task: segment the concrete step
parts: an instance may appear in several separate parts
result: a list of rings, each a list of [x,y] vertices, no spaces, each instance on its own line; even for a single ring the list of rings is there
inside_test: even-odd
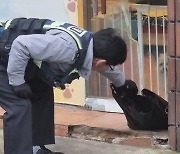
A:
[[[132,146],[137,147],[141,147],[157,149],[168,149],[170,148],[168,144],[168,135],[167,131],[161,131],[157,132],[149,131],[136,131],[132,130],[128,131],[122,131],[113,129],[109,129],[96,127],[92,127],[84,125],[72,125],[66,126],[56,125],[56,136],[61,136],[80,139],[91,140],[115,144]]]
[[[170,150],[155,149],[149,148],[136,147],[123,145],[107,143],[103,142],[99,142],[90,140],[86,140],[77,138],[65,137],[56,137],[56,144],[52,145],[48,145],[47,148],[51,149],[53,151],[60,151],[65,153],[66,154],[177,154],[177,152]],[[3,137],[3,132],[1,128],[0,130],[0,154],[4,154]]]

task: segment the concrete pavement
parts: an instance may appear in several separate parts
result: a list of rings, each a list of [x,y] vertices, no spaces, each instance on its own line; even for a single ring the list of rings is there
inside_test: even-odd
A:
[[[54,151],[61,151],[65,153],[66,154],[174,154],[178,153],[170,150],[157,150],[141,148],[134,147],[130,146],[113,144],[111,143],[112,144],[101,142],[93,141],[89,141],[81,139],[69,138],[61,137],[57,137],[56,140],[56,145],[52,146],[50,146],[48,147]]]
[[[66,154],[176,154],[179,152],[175,152],[170,150],[156,150],[145,148],[139,148],[130,146],[105,143],[104,142],[92,141],[82,139],[63,137],[56,137],[56,143],[57,144],[48,146],[48,148],[54,151],[61,151],[65,153]],[[1,128],[0,130],[0,154],[4,154],[3,149],[3,133]]]

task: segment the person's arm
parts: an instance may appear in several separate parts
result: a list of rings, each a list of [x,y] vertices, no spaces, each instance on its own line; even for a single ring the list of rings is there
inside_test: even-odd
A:
[[[113,70],[112,70],[108,67],[102,69],[98,71],[100,73],[106,77],[115,85],[117,86],[115,87],[122,87],[120,86],[124,85],[125,81],[125,76],[123,72],[121,72],[118,66],[115,66]]]
[[[60,34],[53,35],[45,34],[34,34],[30,35],[22,35],[16,38],[13,43],[11,49],[9,57],[7,72],[8,72],[9,82],[11,85],[16,86],[23,84],[25,82],[24,77],[25,69],[27,65],[29,59],[31,58],[35,60],[40,60],[52,62],[59,62],[64,63],[62,62],[67,62],[74,59],[75,55],[74,48],[74,44],[70,41],[68,36]]]

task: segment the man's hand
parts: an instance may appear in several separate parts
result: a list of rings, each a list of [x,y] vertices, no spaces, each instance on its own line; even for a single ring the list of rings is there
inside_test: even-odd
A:
[[[122,87],[117,87],[113,84],[111,82],[111,86],[110,84],[112,90],[113,90],[120,95],[124,97],[125,96],[133,96],[138,94],[138,88],[135,82],[131,80],[126,80],[124,85],[120,86]]]
[[[30,88],[28,84],[24,83],[23,84],[16,86],[12,86],[15,93],[18,97],[23,98],[25,99],[30,97],[32,94],[31,88]]]

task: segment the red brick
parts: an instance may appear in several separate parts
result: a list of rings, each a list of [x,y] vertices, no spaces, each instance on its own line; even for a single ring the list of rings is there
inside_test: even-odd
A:
[[[175,61],[176,63],[175,58],[171,58],[171,56],[168,60],[168,91],[175,91],[176,90],[175,83]]]
[[[68,131],[68,126],[62,125],[55,125],[55,136],[69,137],[67,136],[69,136]]]
[[[175,7],[174,8],[175,4],[174,6],[174,0],[168,0],[168,18],[170,21],[174,21],[175,19],[175,11],[174,13]]]
[[[151,148],[152,146],[152,139],[149,137],[135,137],[131,138],[128,138],[124,140],[121,141],[120,144],[132,146],[142,147],[146,147]]]
[[[180,136],[179,138],[180,134],[180,128],[178,128],[180,127],[176,128],[177,134],[177,151],[180,151]]]
[[[175,111],[176,115],[176,125],[180,125],[180,115],[179,117],[180,109],[180,93],[176,93],[176,113]],[[180,138],[179,137],[179,139],[180,139]]]
[[[180,66],[180,58],[177,58],[176,61],[176,72],[175,70],[176,74],[176,91],[180,91],[180,70],[179,72]],[[180,40],[179,39],[179,41],[180,41]],[[180,103],[180,102],[179,101],[179,103]]]
[[[169,56],[175,56],[175,24],[173,23],[168,23],[168,52]]]
[[[176,23],[176,56],[180,57],[180,42],[179,44],[180,38],[180,23]],[[179,9],[180,11],[180,8]]]
[[[176,150],[176,144],[177,146],[176,137],[176,127],[174,126],[169,126],[168,131],[169,129],[169,144],[171,148],[171,149]]]
[[[180,21],[180,0],[175,0],[175,5],[177,7],[173,10],[176,10],[175,15],[176,13],[176,20],[179,21]],[[170,13],[171,15],[171,10]],[[171,6],[170,5],[170,7],[171,7]],[[169,13],[169,12],[168,11],[168,13]]]
[[[175,110],[175,106],[176,108],[175,103],[176,105],[175,100],[176,95],[175,92],[170,92],[168,93],[169,95],[168,100],[169,104],[168,113],[168,123],[171,125],[175,125],[176,121],[175,120],[175,112],[176,114]]]

